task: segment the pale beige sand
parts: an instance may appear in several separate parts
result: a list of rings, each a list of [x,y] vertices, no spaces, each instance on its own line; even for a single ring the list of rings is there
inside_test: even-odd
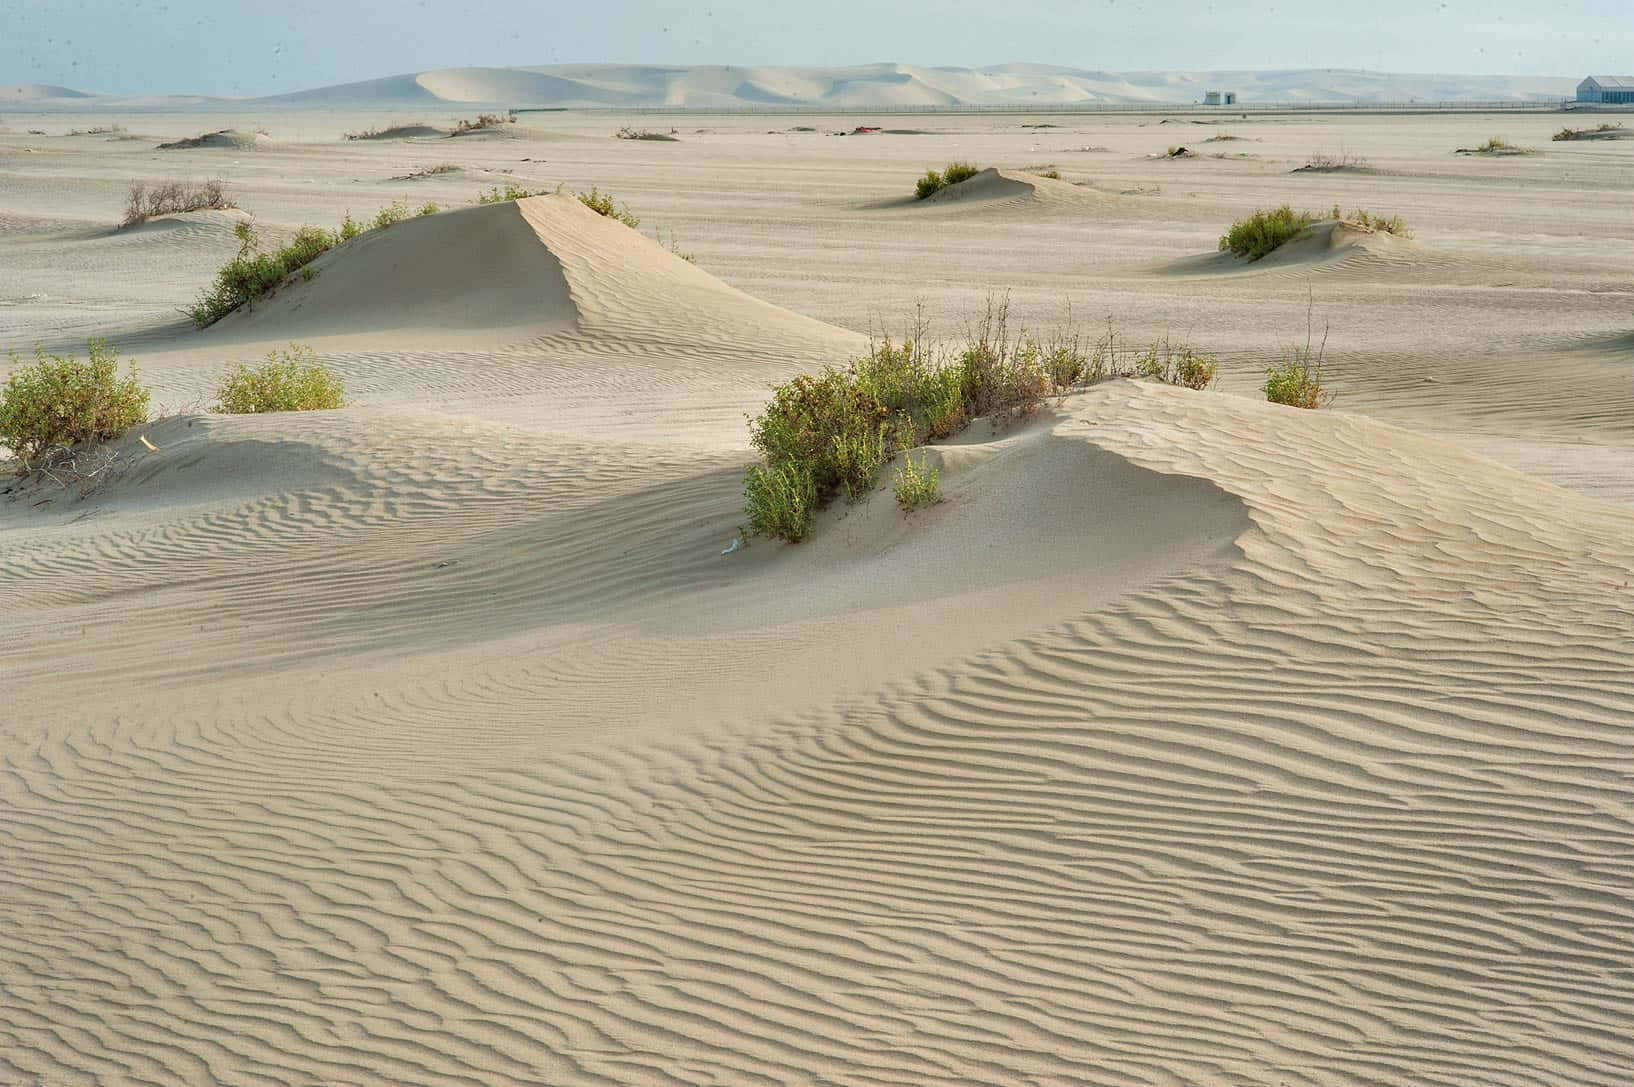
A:
[[[167,405],[202,404],[227,364],[300,339],[334,362],[357,403],[341,412],[231,418],[182,412],[121,439],[124,473],[82,500],[40,481],[0,487],[0,1082],[38,1084],[1626,1084],[1634,1074],[1634,404],[1630,145],[1611,141],[1486,162],[1450,155],[1492,126],[1458,117],[1233,124],[1258,160],[1155,160],[1174,127],[1075,117],[1043,136],[1014,118],[927,118],[928,137],[766,133],[768,118],[696,118],[677,145],[612,140],[621,117],[562,115],[501,141],[341,142],[366,116],[123,119],[151,142],[0,133],[0,343],[62,347],[103,332],[131,351]],[[1007,285],[1020,318],[1115,313],[1140,336],[1169,330],[1223,351],[1224,388],[1200,394],[1119,380],[1070,395],[1022,426],[979,425],[932,452],[948,500],[905,519],[886,492],[825,514],[811,542],[720,554],[740,526],[745,420],[775,379],[851,356],[921,295],[947,325]],[[233,248],[238,211],[197,213],[113,233],[128,178],[223,175],[271,232],[403,198],[455,203],[502,181],[610,189],[641,213],[644,238],[556,196],[411,220],[348,244],[256,311],[199,334],[176,314]],[[1232,214],[1283,200],[1406,215],[1413,241],[1325,228],[1277,260],[1242,268],[1213,250]],[[1340,411],[1302,414],[1248,396],[1276,343],[1303,336],[1308,294],[1325,321]],[[1000,166],[995,199],[904,203],[916,173],[958,157]],[[152,142],[223,125],[272,131],[268,150],[151,152]],[[1376,175],[1290,175],[1307,152],[1341,143],[1373,158]],[[1546,146],[1547,118],[1505,121],[1509,139]],[[457,156],[454,179],[387,180]],[[1054,159],[1065,189],[1025,175]]]

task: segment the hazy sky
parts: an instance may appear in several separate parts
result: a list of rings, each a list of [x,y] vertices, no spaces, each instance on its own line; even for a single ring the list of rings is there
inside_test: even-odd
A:
[[[430,68],[587,62],[836,65],[882,61],[965,66],[1028,61],[1104,70],[1346,67],[1388,71],[1569,76],[1634,73],[1634,0],[1367,0],[1360,2],[1265,0],[934,0],[922,4],[888,0],[700,0],[676,3],[659,0],[274,0],[0,0],[0,83],[53,83],[91,91],[134,93],[192,92],[230,96],[271,94]]]

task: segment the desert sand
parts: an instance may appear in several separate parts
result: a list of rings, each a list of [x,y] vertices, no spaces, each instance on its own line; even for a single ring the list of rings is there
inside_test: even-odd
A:
[[[103,335],[137,362],[160,416],[115,442],[119,467],[86,493],[38,478],[0,482],[0,1080],[25,1084],[683,1084],[1626,1085],[1634,1075],[1634,140],[1551,144],[1560,116],[921,116],[907,133],[846,136],[865,116],[549,113],[472,136],[345,141],[343,133],[401,123],[446,132],[460,113],[398,97],[384,109],[0,116],[0,349],[76,351]],[[739,548],[747,423],[778,380],[851,358],[923,307],[949,335],[1005,290],[1018,322],[1115,322],[1135,342],[1167,334],[1221,355],[1222,381],[1206,393],[1117,379],[1072,392],[1021,423],[979,423],[931,451],[946,501],[907,518],[885,490],[823,513],[809,542]],[[247,215],[274,237],[401,200],[448,209],[354,238],[255,309],[200,332],[180,313],[232,253]],[[352,404],[339,411],[228,417],[204,411],[224,370],[304,342],[343,376]],[[1215,251],[1232,218],[1278,202],[1405,216],[1412,239],[1328,226],[1253,267]],[[1338,401],[1317,413],[1265,404],[1265,365],[1306,334],[1310,314]],[[223,178],[239,205],[116,229],[131,180]],[[559,194],[476,207],[477,191],[502,185],[610,191],[642,217],[634,232]],[[957,196],[914,202],[913,178],[958,157],[991,168]],[[1362,156],[1359,169],[1295,172],[1317,152]],[[1495,134],[1537,154],[1455,156]],[[674,143],[615,139],[621,126],[675,131]],[[169,151],[158,144],[224,131],[241,135]]]

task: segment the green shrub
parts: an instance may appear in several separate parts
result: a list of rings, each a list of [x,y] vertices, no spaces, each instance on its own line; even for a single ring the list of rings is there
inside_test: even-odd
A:
[[[236,309],[273,290],[290,276],[349,236],[305,225],[298,230],[288,244],[270,253],[258,252],[253,233],[239,235],[244,244],[239,255],[218,271],[215,281],[201,295],[189,312],[197,327],[207,327]]]
[[[0,441],[22,464],[24,470],[54,446],[72,447],[109,439],[146,420],[150,393],[139,384],[134,364],[125,380],[118,377],[118,353],[99,338],[89,341],[89,360],[83,363],[70,356],[50,355],[37,348],[34,365],[13,370],[0,392]]]
[[[942,501],[938,491],[938,469],[929,463],[928,454],[922,454],[917,465],[910,453],[904,455],[903,462],[896,475],[894,482],[894,494],[903,511],[909,511],[930,506]]]
[[[337,245],[371,229],[380,229],[402,221],[413,213],[405,202],[397,201],[381,209],[366,226],[346,212],[338,229],[332,232],[314,226],[302,226],[285,245],[271,252],[260,252],[260,237],[252,223],[242,222],[234,227],[240,242],[239,254],[219,270],[213,283],[203,291],[188,312],[198,329],[208,327],[234,310],[274,290],[296,272],[301,272],[304,280],[311,280],[312,272],[306,266]],[[431,214],[437,210],[433,203],[419,209],[419,214]]]
[[[1186,344],[1175,344],[1166,336],[1151,345],[1147,351],[1137,356],[1135,362],[1135,376],[1201,391],[1207,388],[1214,382],[1217,372],[1217,359],[1213,356],[1198,352]]]
[[[1269,210],[1256,210],[1251,216],[1235,221],[1229,231],[1220,238],[1219,248],[1254,262],[1302,233],[1314,220],[1309,212],[1295,213],[1288,204]]]
[[[419,208],[416,214],[420,216],[424,216],[436,214],[440,211],[439,205],[434,202],[428,201]]]
[[[1402,218],[1398,215],[1388,217],[1371,215],[1365,209],[1358,209],[1349,216],[1340,216],[1337,204],[1334,209],[1334,218],[1375,231],[1405,238],[1413,237],[1412,232]]]
[[[615,206],[614,198],[609,194],[601,194],[594,184],[589,193],[577,192],[577,198],[586,206],[601,215],[618,221],[633,229],[639,225],[640,219],[632,214],[627,205],[620,207]]]
[[[531,191],[523,187],[507,182],[503,189],[497,186],[484,193],[479,193],[478,200],[479,204],[493,204],[523,199],[533,196],[545,194],[545,190]]]
[[[1046,178],[1057,180],[1061,180],[1061,174],[1057,169],[1051,168],[1040,173],[1039,176]]]
[[[1313,348],[1313,319],[1308,308],[1307,337],[1304,345],[1286,349],[1278,364],[1267,369],[1265,382],[1262,388],[1269,402],[1306,409],[1316,409],[1328,406],[1334,398],[1335,393],[1324,388],[1322,366],[1327,338],[1326,330],[1321,342]]]
[[[253,369],[242,365],[224,377],[217,390],[217,402],[211,410],[223,413],[236,414],[337,409],[344,406],[344,389],[340,378],[326,365],[317,360],[310,347],[292,343],[286,352],[270,352],[265,363]]]
[[[751,442],[762,460],[748,469],[746,489],[752,530],[792,541],[805,538],[813,514],[842,492],[853,503],[872,491],[882,466],[897,454],[925,442],[948,438],[977,416],[1023,414],[1034,410],[1050,392],[1051,380],[1040,361],[1040,348],[1026,335],[1011,340],[1007,331],[1007,304],[990,301],[986,314],[970,333],[965,347],[948,359],[937,359],[925,348],[923,330],[895,345],[888,337],[844,369],[828,368],[816,376],[802,375],[776,388],[768,408],[750,422]]]
[[[750,532],[798,543],[809,534],[817,507],[816,487],[811,472],[806,466],[797,462],[787,462],[774,465],[752,465],[748,468],[745,491]]]
[[[967,162],[957,161],[948,164],[942,172],[928,169],[916,184],[916,199],[924,200],[945,188],[967,180],[979,173],[979,168]]]
[[[401,201],[396,201],[378,210],[376,215],[369,225],[368,229],[382,229],[401,221],[411,216],[412,212],[408,205]]]

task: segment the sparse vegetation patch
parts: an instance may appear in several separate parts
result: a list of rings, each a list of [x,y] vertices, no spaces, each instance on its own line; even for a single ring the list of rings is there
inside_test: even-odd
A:
[[[659,142],[678,142],[678,137],[674,128],[668,134],[644,129],[638,129],[628,126],[623,126],[616,134],[616,138],[623,140],[654,141]]]
[[[1361,169],[1367,166],[1368,160],[1363,156],[1342,150],[1337,154],[1319,151],[1312,154],[1305,165],[1297,169],[1304,171],[1336,171]]]
[[[252,222],[241,222],[234,227],[240,243],[239,254],[219,270],[215,279],[187,312],[200,330],[211,325],[242,305],[253,305],[254,300],[271,292],[298,271],[310,280],[313,271],[306,267],[328,250],[370,229],[383,229],[415,214],[423,215],[436,213],[437,205],[428,203],[415,210],[398,200],[380,210],[366,224],[353,219],[348,211],[337,231],[310,226],[302,226],[286,244],[272,251],[262,251],[260,233]]]
[[[235,205],[221,180],[210,180],[194,183],[174,181],[154,183],[133,182],[129,188],[125,215],[120,224],[121,229],[138,225],[153,217],[202,210],[232,209]]]
[[[1554,142],[1615,138],[1622,134],[1623,124],[1619,122],[1607,122],[1591,128],[1574,129],[1567,126],[1551,137]]]
[[[487,113],[480,114],[474,119],[461,119],[457,121],[451,135],[458,136],[493,128],[509,123],[517,123],[517,113],[511,112],[506,115]]]

